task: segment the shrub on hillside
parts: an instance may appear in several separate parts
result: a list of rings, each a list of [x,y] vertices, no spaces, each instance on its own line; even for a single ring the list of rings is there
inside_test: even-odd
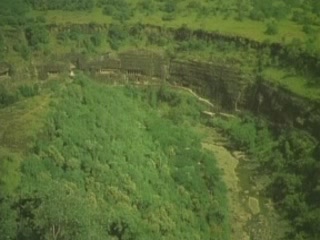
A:
[[[278,31],[278,26],[275,20],[270,20],[272,21],[267,22],[266,27],[266,31],[264,32],[268,35],[275,35],[277,34],[279,30]]]
[[[5,107],[14,103],[18,100],[18,99],[17,95],[11,92],[2,84],[0,84],[0,108],[3,107]]]
[[[131,8],[126,0],[104,0],[106,1],[101,1],[100,3],[103,7],[103,12],[104,14],[112,17],[117,20],[122,21],[128,20],[133,15],[132,8]]]

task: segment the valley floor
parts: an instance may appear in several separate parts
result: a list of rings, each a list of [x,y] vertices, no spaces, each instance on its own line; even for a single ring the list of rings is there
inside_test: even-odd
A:
[[[213,129],[204,129],[208,132],[209,130],[207,141],[202,143],[203,148],[207,149],[213,153],[217,159],[218,167],[223,170],[223,179],[228,189],[228,196],[231,216],[232,226],[232,240],[240,239],[243,240],[249,240],[249,234],[245,231],[245,226],[251,217],[251,213],[249,213],[246,207],[241,201],[239,192],[240,193],[241,189],[239,185],[239,179],[237,175],[236,170],[239,160],[237,159],[224,147],[225,139]]]
[[[277,222],[278,218],[270,200],[260,197],[259,198],[247,189],[257,188],[255,182],[245,190],[244,186],[245,178],[250,178],[250,176],[244,176],[244,167],[242,163],[248,160],[246,155],[243,151],[233,150],[229,147],[230,143],[228,139],[221,134],[218,129],[206,127],[199,130],[202,131],[208,136],[202,143],[202,147],[212,152],[217,160],[217,165],[223,172],[223,178],[228,190],[227,194],[230,208],[231,230],[232,233],[231,240],[248,240],[252,239],[261,240],[265,240],[280,239],[277,237],[283,233],[283,229],[276,229],[275,223]],[[247,170],[245,170],[245,174],[253,175],[253,173]]]

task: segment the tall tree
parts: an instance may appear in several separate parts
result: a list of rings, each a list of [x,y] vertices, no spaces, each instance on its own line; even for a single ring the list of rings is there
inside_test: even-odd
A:
[[[77,188],[75,184],[67,182],[62,183],[54,181],[50,181],[46,183],[46,188],[44,192],[40,192],[36,195],[40,200],[40,204],[32,210],[33,218],[32,222],[34,227],[41,235],[50,240],[65,239],[90,239],[91,232],[94,228],[94,217],[95,205],[90,203],[86,195]]]

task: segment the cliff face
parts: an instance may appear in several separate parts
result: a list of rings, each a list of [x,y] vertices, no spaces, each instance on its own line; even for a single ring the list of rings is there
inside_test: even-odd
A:
[[[249,79],[244,77],[240,70],[231,66],[223,65],[216,63],[176,60],[170,62],[170,70],[169,81],[174,84],[180,84],[191,88],[201,95],[209,98],[220,105],[224,110],[233,111],[245,110],[265,117],[277,126],[282,127],[294,127],[306,130],[319,140],[320,138],[320,101],[310,100],[297,95],[280,86],[273,85],[270,81]]]
[[[278,126],[292,126],[307,130],[320,140],[320,102],[309,100],[296,95],[281,87],[273,85],[268,81],[262,80],[258,81],[252,76],[245,76],[239,68],[227,63],[183,60],[179,59],[167,59],[161,54],[146,50],[140,51],[131,51],[123,52],[116,56],[106,56],[90,61],[84,60],[79,69],[92,72],[94,76],[102,80],[110,80],[119,79],[119,81],[138,81],[145,80],[149,81],[152,79],[155,81],[166,80],[173,85],[180,85],[191,88],[200,95],[210,99],[216,103],[217,108],[221,107],[226,111],[234,112],[243,110],[250,111],[257,115],[262,115]],[[52,72],[54,66],[48,69],[48,75]],[[79,58],[73,59],[75,65]],[[59,68],[54,68],[55,72],[59,72]]]
[[[250,81],[247,79],[243,79],[241,71],[237,68],[219,63],[207,62],[193,61],[173,60],[170,62],[169,81],[172,83],[178,84],[190,87],[200,94],[216,101],[223,107],[229,110],[237,110],[238,106],[242,100],[241,95]]]
[[[248,110],[256,114],[265,116],[272,122],[306,129],[320,139],[320,103],[297,96],[283,88],[273,85],[267,81],[256,81],[255,76],[245,76],[239,68],[230,63],[195,61],[189,61],[178,59],[169,59],[156,53],[145,51],[130,51],[120,54],[113,60],[106,58],[94,61],[86,60],[83,56],[77,57],[75,61],[69,60],[83,71],[94,71],[95,75],[101,79],[111,79],[115,76],[125,80],[140,80],[144,76],[150,79],[155,78],[166,80],[173,84],[188,86],[199,94],[212,100],[227,111]],[[237,36],[228,36],[218,33],[210,33],[200,30],[191,30],[184,27],[177,29],[148,25],[128,26],[128,33],[143,34],[147,36],[158,35],[180,42],[194,37],[208,41],[217,41],[234,42],[238,47],[246,46],[253,48],[258,52],[262,49],[268,47],[273,55],[277,55],[281,59],[292,62],[293,66],[300,63],[296,59],[304,59],[304,65],[312,72],[316,72],[316,59],[311,56],[303,57],[297,56],[293,59],[287,59],[290,49],[280,44],[264,43],[257,42]],[[83,25],[48,25],[49,30],[53,32],[61,32],[75,30],[86,33],[107,32],[109,25],[89,24]]]
[[[268,118],[271,121],[279,126],[294,127],[306,130],[319,140],[320,138],[320,102],[318,101],[306,99],[296,95],[281,87],[272,85],[271,83],[262,80],[253,85],[247,95],[247,103],[244,107],[254,113],[259,115],[261,114]]]
[[[151,51],[129,51],[120,54],[121,70],[126,73],[133,74],[139,74],[162,79],[165,79],[167,76],[166,68],[167,70],[167,64],[165,58],[159,54],[155,53]]]
[[[306,130],[320,140],[320,102],[310,100],[294,94],[281,86],[277,86],[266,80],[257,80],[252,76],[245,76],[240,69],[235,66],[225,63],[197,61],[189,61],[177,59],[167,60],[161,59],[161,61],[157,61],[157,69],[169,69],[166,75],[160,75],[152,71],[147,75],[164,79],[174,85],[180,85],[188,87],[192,89],[199,94],[212,100],[223,109],[231,112],[243,110],[252,112],[257,115],[262,115],[278,126],[282,127],[294,127]],[[140,57],[135,51],[135,55],[130,55],[135,62],[134,66],[138,69],[152,69],[151,63],[155,61],[154,57],[146,61],[146,56],[155,56],[152,54],[143,53]]]

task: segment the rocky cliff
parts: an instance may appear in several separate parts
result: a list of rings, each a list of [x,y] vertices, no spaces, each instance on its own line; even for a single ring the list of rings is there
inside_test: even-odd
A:
[[[247,104],[243,107],[258,115],[263,115],[276,125],[286,127],[294,127],[306,130],[319,140],[320,138],[320,101],[307,99],[293,93],[282,87],[274,85],[269,82],[264,80],[260,80],[253,85],[247,93]]]
[[[97,59],[89,60],[81,59],[81,70],[92,72],[94,76],[102,80],[112,79],[112,83],[116,77],[120,81],[139,81],[143,79],[153,79],[153,81],[162,81],[167,80],[170,84],[188,87],[195,91],[198,95],[208,98],[216,103],[217,109],[221,108],[225,111],[233,112],[242,111],[250,111],[257,115],[262,115],[278,126],[291,126],[307,130],[320,140],[320,103],[317,101],[313,101],[294,94],[282,87],[275,85],[268,81],[262,79],[258,80],[253,76],[244,75],[239,68],[231,64],[218,62],[209,62],[194,60],[170,59],[161,54],[146,50],[136,51],[131,51],[123,52],[115,56],[106,55]],[[42,74],[44,69],[48,69],[48,75],[60,72],[54,63],[50,68],[47,63],[45,67],[40,67]],[[68,58],[75,66],[80,61],[79,58]],[[61,68],[64,73],[66,68]]]
[[[170,73],[169,81],[174,84],[180,84],[191,88],[201,95],[209,98],[220,105],[223,109],[232,112],[244,110],[268,118],[276,127],[294,127],[306,130],[319,140],[320,138],[320,101],[312,100],[299,96],[280,86],[263,79],[256,79],[252,76],[244,76],[239,68],[218,63],[194,61],[173,60],[170,64]]]
[[[175,59],[166,55],[147,51],[129,51],[117,54],[116,58],[105,57],[93,60],[87,59],[83,56],[72,57],[67,59],[80,69],[85,71],[94,72],[96,77],[103,79],[112,78],[121,76],[121,80],[139,80],[143,77],[166,80],[172,84],[187,86],[191,88],[199,94],[214,101],[226,111],[236,111],[247,110],[266,117],[272,122],[282,125],[299,127],[307,130],[320,139],[320,103],[294,94],[283,88],[263,80],[258,80],[257,76],[249,76],[244,74],[240,68],[231,63],[214,60],[210,62],[194,60]],[[195,37],[209,42],[216,41],[234,42],[237,47],[249,47],[256,50],[258,55],[262,48],[270,48],[272,54],[291,62],[293,67],[297,64],[306,66],[310,72],[317,73],[317,62],[315,57],[298,55],[294,59],[288,58],[290,49],[280,44],[258,42],[238,36],[226,36],[220,33],[213,32],[209,33],[201,30],[193,30],[183,27],[176,29],[157,26],[137,24],[139,25],[128,26],[128,32],[132,35],[158,36],[162,36],[178,42],[187,40]],[[51,32],[61,32],[75,30],[86,33],[107,32],[109,27],[108,25],[91,24],[75,25],[53,25],[47,26]],[[302,64],[296,59],[304,59]]]
[[[243,102],[243,92],[250,83],[250,79],[244,79],[242,73],[238,68],[222,63],[196,61],[170,60],[169,81],[174,84],[177,84],[189,87],[196,91],[196,92],[213,100],[223,107],[231,111],[238,110],[238,106]]]

